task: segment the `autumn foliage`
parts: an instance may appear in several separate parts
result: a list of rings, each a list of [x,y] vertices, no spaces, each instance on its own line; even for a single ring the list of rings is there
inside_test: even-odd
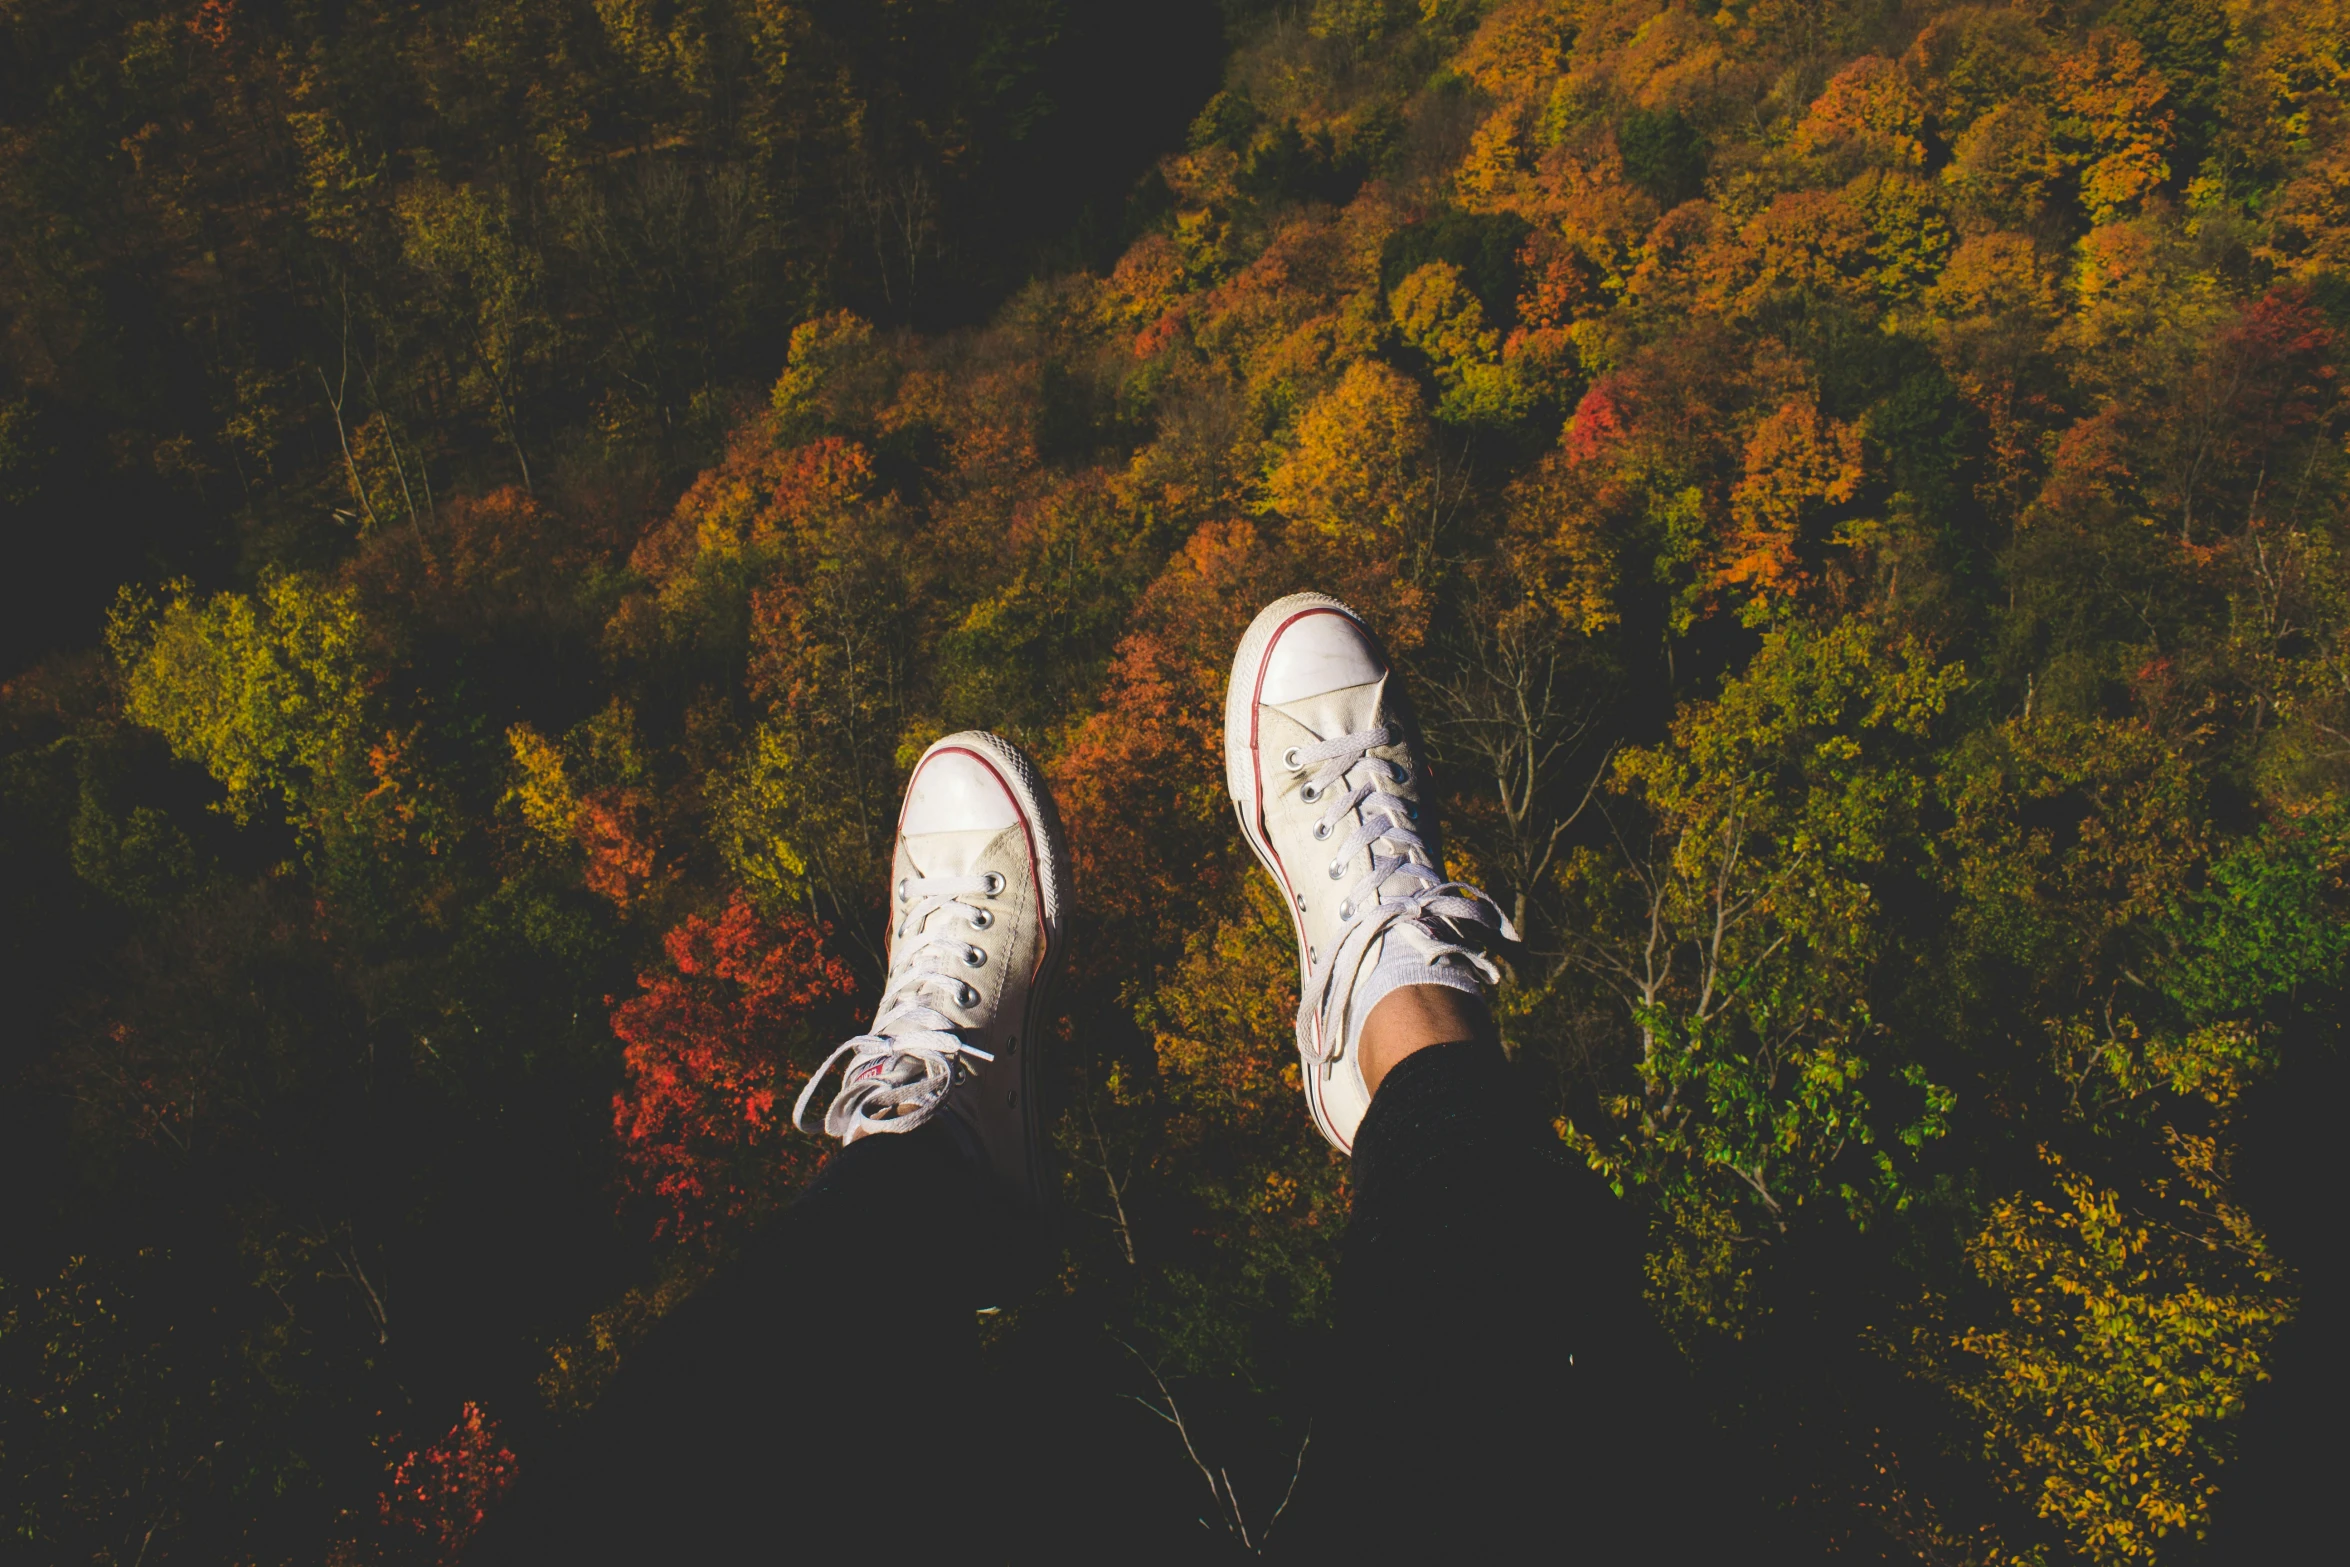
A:
[[[498,1425],[477,1404],[466,1402],[456,1423],[443,1437],[423,1449],[409,1451],[390,1462],[378,1510],[386,1532],[421,1543],[428,1561],[451,1563],[459,1561],[491,1509],[515,1479],[516,1455],[499,1442]]]
[[[798,915],[765,923],[738,897],[715,920],[693,915],[662,939],[667,967],[640,979],[641,994],[618,1004],[611,1015],[629,1085],[613,1099],[613,1127],[632,1186],[665,1208],[660,1226],[683,1237],[762,1212],[793,1185],[814,1151],[802,1140],[787,1140],[791,1075],[809,1061],[814,1026],[844,1021],[841,1003],[856,990],[850,970],[826,950],[824,928]]]
[[[1197,8],[1229,57],[1156,132],[1126,123],[1176,76],[1149,46],[1104,52],[1103,3],[272,9],[218,4],[1,14],[0,504],[24,536],[109,540],[85,627],[0,689],[0,887],[23,937],[0,957],[23,1026],[0,1055],[0,1152],[27,1223],[0,1251],[0,1503],[36,1553],[92,1562],[447,1557],[524,1466],[818,1164],[786,1113],[809,1067],[861,1023],[882,978],[887,864],[906,769],[941,734],[985,726],[1037,755],[1068,824],[1083,912],[1046,1071],[1066,1226],[1055,1288],[990,1320],[1007,1365],[1067,1357],[1073,1422],[1137,1489],[1098,1555],[1154,1560],[1197,1527],[1144,1496],[1165,1445],[1117,1448],[1134,1354],[1215,1419],[1241,1495],[1281,1494],[1330,1317],[1348,1174],[1299,1113],[1285,913],[1232,830],[1219,750],[1232,642],[1269,598],[1332,591],[1379,629],[1425,722],[1453,872],[1490,890],[1521,931],[1497,1005],[1516,1085],[1646,1238],[1640,1283],[1711,1413],[1759,1557],[2015,1564],[2275,1555],[2298,1502],[2329,1493],[2291,1427],[2325,1415],[2315,1344],[2341,1337],[2330,1212],[2350,923],[2350,129],[2338,0],[2096,0],[2084,6],[1337,0]],[[1068,119],[1130,154],[1081,200]]]

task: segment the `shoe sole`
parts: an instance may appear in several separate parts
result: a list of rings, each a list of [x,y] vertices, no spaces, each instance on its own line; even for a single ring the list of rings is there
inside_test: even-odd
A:
[[[1246,841],[1282,893],[1292,923],[1300,973],[1301,992],[1312,976],[1305,960],[1307,937],[1297,911],[1298,895],[1272,847],[1262,819],[1256,717],[1267,656],[1277,637],[1296,621],[1317,613],[1338,613],[1361,629],[1390,667],[1383,646],[1358,614],[1336,598],[1312,592],[1289,595],[1264,608],[1252,621],[1236,652],[1225,698],[1225,752],[1228,788]],[[1351,1155],[1351,1140],[1339,1132],[1324,1102],[1320,1068],[1307,1047],[1302,1021],[1297,1041],[1308,1108],[1317,1130],[1336,1148]]]
[[[1052,993],[1066,959],[1066,917],[1074,902],[1066,844],[1054,800],[1032,760],[1014,743],[984,731],[964,731],[944,737],[930,746],[916,764],[915,773],[934,756],[947,751],[962,751],[989,767],[1013,798],[1026,832],[1046,935],[1031,981],[1019,1040],[1018,1063],[1027,1189],[1021,1194],[1038,1213],[1048,1213],[1052,1193],[1039,1100],[1042,1078],[1039,1062]]]

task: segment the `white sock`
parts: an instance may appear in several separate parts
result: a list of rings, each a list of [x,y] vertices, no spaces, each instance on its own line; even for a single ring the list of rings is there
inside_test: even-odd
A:
[[[1362,1027],[1382,999],[1396,989],[1416,985],[1433,985],[1457,990],[1482,998],[1488,993],[1484,975],[1460,952],[1440,953],[1432,958],[1397,928],[1379,937],[1381,950],[1371,958],[1369,973],[1360,981],[1351,1000],[1345,1049],[1351,1057],[1357,1051]]]

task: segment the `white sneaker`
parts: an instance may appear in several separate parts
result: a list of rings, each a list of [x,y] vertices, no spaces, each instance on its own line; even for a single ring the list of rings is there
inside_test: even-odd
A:
[[[1316,1126],[1334,1146],[1348,1153],[1371,1097],[1359,1060],[1360,1027],[1378,1002],[1401,985],[1432,984],[1484,995],[1500,974],[1487,952],[1494,936],[1517,939],[1507,917],[1482,891],[1446,880],[1418,733],[1390,681],[1389,663],[1359,617],[1335,599],[1307,592],[1282,599],[1260,612],[1241,641],[1226,694],[1225,743],[1228,783],[1244,835],[1286,897],[1298,932],[1302,999],[1297,1028],[1307,1100]]]
[[[822,1128],[846,1144],[868,1135],[914,1131],[943,1111],[999,1178],[1032,1208],[1046,1195],[1036,1064],[1050,987],[1065,953],[1064,921],[1071,907],[1066,854],[1052,801],[1033,765],[1017,747],[994,735],[963,731],[932,744],[915,766],[902,807],[893,866],[888,976],[871,1030],[840,1045],[804,1086],[793,1111],[794,1126],[811,1131],[802,1118],[818,1085],[845,1054],[849,1059]]]

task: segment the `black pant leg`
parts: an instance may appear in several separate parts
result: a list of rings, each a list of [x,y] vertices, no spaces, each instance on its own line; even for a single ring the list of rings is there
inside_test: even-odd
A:
[[[910,1135],[868,1137],[834,1155],[799,1201],[756,1236],[735,1263],[668,1317],[631,1356],[595,1409],[537,1466],[526,1461],[512,1504],[492,1521],[471,1559],[482,1562],[782,1562],[818,1550],[852,1546],[871,1560],[913,1559],[986,1527],[988,1442],[977,1427],[975,1311],[1012,1286],[1023,1235],[978,1171],[936,1123]]]
[[[1385,1078],[1356,1139],[1352,1209],[1339,1284],[1339,1333],[1317,1430],[1314,1523],[1299,1555],[1351,1560],[1680,1561],[1701,1552],[1702,1485],[1683,1460],[1708,1446],[1686,1393],[1686,1375],[1640,1300],[1640,1234],[1621,1202],[1563,1149],[1490,1042],[1433,1046],[1406,1058]]]

